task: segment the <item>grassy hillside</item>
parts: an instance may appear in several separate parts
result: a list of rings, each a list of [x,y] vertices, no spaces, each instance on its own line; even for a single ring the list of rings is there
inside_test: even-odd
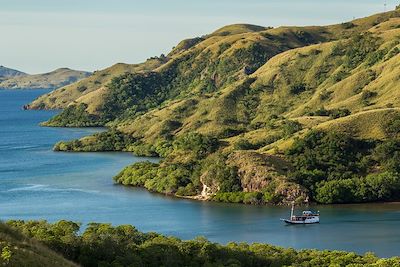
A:
[[[52,266],[68,267],[79,266],[71,262],[50,249],[45,245],[35,240],[24,235],[19,231],[3,223],[0,223],[0,263],[2,266],[19,267],[54,267]]]
[[[183,241],[174,237],[167,237],[154,233],[141,233],[134,226],[124,225],[114,227],[109,224],[91,223],[81,233],[79,224],[73,222],[63,221],[52,224],[42,221],[11,221],[7,223],[11,228],[4,226],[0,229],[0,236],[5,232],[10,233],[26,240],[24,247],[34,244],[36,248],[40,248],[33,263],[29,261],[31,255],[29,250],[22,251],[13,246],[10,262],[7,266],[75,266],[65,260],[55,257],[55,253],[44,248],[39,242],[82,266],[168,266],[172,267],[191,266],[289,266],[372,266],[399,266],[399,258],[379,259],[369,252],[362,256],[349,252],[305,250],[297,251],[259,243],[250,244],[242,243],[230,243],[223,245],[212,243],[204,238],[200,237],[193,240]],[[53,260],[50,265],[45,260]],[[22,254],[17,254],[20,250]],[[35,239],[39,241],[31,241]]]
[[[61,68],[54,71],[48,73],[31,75],[18,75],[6,78],[7,79],[0,80],[0,89],[53,89],[61,87],[75,82],[87,77],[91,74],[89,72],[79,71],[72,70],[67,68]]]
[[[336,25],[327,26],[266,28],[252,25],[230,25],[205,36],[182,41],[166,56],[156,60],[157,64],[145,63],[133,66],[129,71],[85,92],[76,90],[79,83],[60,89],[33,102],[31,108],[66,107],[64,111],[44,124],[50,126],[109,126],[111,131],[71,142],[61,142],[55,146],[55,150],[82,151],[105,151],[122,150],[141,155],[158,155],[164,158],[160,164],[140,163],[128,167],[115,177],[115,181],[126,185],[141,186],[152,191],[201,199],[252,204],[302,202],[338,203],[400,200],[400,179],[397,166],[400,162],[399,150],[400,108],[399,82],[400,72],[400,11],[396,10]],[[90,83],[90,77],[80,83]]]
[[[153,69],[159,66],[162,60],[158,59],[151,59],[142,64],[132,65],[120,63],[114,65],[106,69],[97,71],[87,78],[67,86],[61,88],[39,98],[27,106],[31,109],[55,109],[64,108],[71,104],[77,103],[79,98],[82,102],[92,104],[92,107],[88,109],[95,114],[98,106],[101,105],[103,97],[101,95],[107,84],[114,78],[125,73],[132,72],[140,72]],[[92,95],[93,95],[92,101],[84,101]],[[99,93],[100,97],[95,96]]]

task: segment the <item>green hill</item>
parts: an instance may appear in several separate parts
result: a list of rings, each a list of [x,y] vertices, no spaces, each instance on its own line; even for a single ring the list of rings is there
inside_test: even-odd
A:
[[[101,96],[106,88],[106,85],[111,82],[112,79],[126,73],[147,71],[157,67],[161,64],[162,60],[154,58],[142,64],[132,65],[120,63],[103,70],[97,71],[87,78],[75,83],[73,83],[41,97],[28,106],[32,109],[55,109],[64,108],[70,104],[81,102],[87,103],[94,107],[89,110],[92,112],[96,112],[97,106],[101,105],[103,97]],[[90,99],[90,101],[86,101],[85,99]],[[100,94],[100,98],[96,96]]]
[[[67,68],[61,68],[54,71],[47,73],[31,75],[27,74],[22,74],[10,76],[0,80],[0,89],[54,89],[76,82],[89,76],[90,74],[89,72],[79,71],[72,70]]]
[[[138,65],[124,65],[126,71],[113,71],[118,65],[103,71],[114,73],[95,86],[90,86],[93,76],[39,98],[30,104],[30,108],[65,108],[64,111],[44,124],[48,126],[108,126],[110,131],[70,142],[61,142],[55,146],[55,150],[87,151],[129,151],[141,155],[158,155],[164,158],[160,164],[141,163],[128,167],[115,177],[116,182],[127,185],[144,187],[152,191],[199,199],[252,204],[302,202],[338,203],[400,200],[399,154],[400,114],[399,76],[400,48],[400,11],[396,10],[340,24],[327,26],[269,28],[251,25],[230,25],[205,36],[182,41],[165,57],[157,58]],[[80,84],[85,84],[86,90],[77,90]]]

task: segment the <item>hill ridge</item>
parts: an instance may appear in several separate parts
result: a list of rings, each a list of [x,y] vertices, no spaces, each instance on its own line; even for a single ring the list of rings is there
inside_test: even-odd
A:
[[[24,73],[19,75],[15,75],[11,77],[6,77],[0,80],[0,89],[55,89],[69,84],[78,81],[87,77],[92,74],[90,72],[73,70],[69,68],[59,68],[53,71],[48,72],[39,74],[28,74]]]
[[[397,174],[397,155],[389,159],[382,156],[381,149],[393,154],[400,145],[400,132],[397,127],[400,123],[400,93],[398,89],[400,73],[400,9],[334,25],[318,26],[263,28],[240,24],[218,29],[216,33],[182,41],[166,56],[154,57],[139,65],[117,65],[101,71],[82,81],[41,97],[30,104],[29,108],[65,108],[63,112],[46,122],[45,126],[108,126],[110,131],[70,142],[61,142],[55,146],[55,150],[78,151],[130,151],[139,155],[163,156],[161,164],[138,164],[128,167],[114,178],[118,183],[144,187],[152,191],[174,195],[227,202],[288,204],[294,201],[305,203],[312,201],[323,203],[337,203],[400,200],[400,178]],[[387,188],[387,194],[377,195],[367,190],[359,193],[358,188],[372,188],[377,185]],[[343,196],[331,195],[331,192],[342,192]]]

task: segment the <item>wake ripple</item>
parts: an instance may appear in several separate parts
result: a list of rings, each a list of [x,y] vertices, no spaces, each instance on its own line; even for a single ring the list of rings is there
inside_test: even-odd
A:
[[[51,187],[50,185],[32,184],[28,184],[28,185],[20,187],[12,188],[5,191],[6,192],[21,192],[25,191],[36,192],[62,192],[60,193],[66,192],[64,193],[73,192],[79,192],[93,194],[99,193],[99,191],[93,190],[88,190],[76,188],[59,188]]]

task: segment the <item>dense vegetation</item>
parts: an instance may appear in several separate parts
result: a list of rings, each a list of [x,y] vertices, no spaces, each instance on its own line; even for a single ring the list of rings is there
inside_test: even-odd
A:
[[[339,203],[385,201],[389,201],[400,200],[400,177],[398,173],[400,164],[399,151],[400,143],[396,141],[372,142],[357,140],[346,135],[334,133],[316,132],[311,132],[302,139],[296,140],[293,145],[286,153],[292,161],[295,169],[290,175],[293,180],[309,189],[313,198],[320,203]]]
[[[0,222],[0,266],[21,267],[77,267],[78,265],[66,259],[46,246],[44,244],[21,233],[19,229],[12,228],[4,223]]]
[[[67,142],[60,142],[55,145],[54,148],[55,151],[78,151],[82,152],[93,151],[130,151],[140,155],[151,156],[151,151],[145,147],[143,148],[138,140],[129,135],[124,134],[118,130],[112,129],[111,130],[98,133],[93,136],[94,138],[86,141],[80,140],[75,140]],[[140,149],[144,150],[141,154],[139,150]]]
[[[126,185],[144,187],[151,191],[169,194],[175,194],[183,196],[190,195],[196,195],[201,190],[200,179],[201,169],[207,167],[208,169],[217,168],[218,161],[210,162],[204,162],[207,157],[218,149],[219,143],[217,139],[194,133],[182,136],[171,142],[164,142],[156,143],[152,150],[162,155],[166,156],[165,160],[160,164],[145,162],[140,162],[127,167],[113,179],[117,182]],[[221,172],[216,178],[222,180],[229,185],[230,178]],[[184,158],[179,161],[174,160],[175,157],[180,157]]]
[[[70,127],[91,127],[100,126],[104,124],[102,121],[98,121],[95,115],[91,114],[86,111],[87,105],[83,103],[67,107],[63,112],[50,119],[50,120],[41,124],[44,126],[63,127],[61,126]]]
[[[144,63],[135,65],[119,64],[99,72],[78,84],[63,88],[34,102],[31,107],[65,107],[64,111],[45,124],[52,126],[108,126],[108,131],[78,140],[57,143],[54,149],[64,151],[130,151],[137,155],[163,157],[159,163],[138,163],[127,167],[115,177],[115,181],[124,185],[144,187],[152,191],[174,195],[219,201],[252,204],[303,202],[339,203],[399,200],[399,185],[400,95],[399,91],[400,11],[396,10],[336,25],[317,27],[283,27],[275,29],[242,24],[227,26],[209,35],[183,41],[167,55],[151,58]]]
[[[151,72],[146,74],[132,74],[128,73],[115,78],[111,82],[108,86],[109,88],[109,93],[107,94],[105,103],[102,108],[102,113],[105,121],[111,121],[119,117],[123,118],[126,117],[133,117],[139,114],[147,111],[163,102],[166,98],[162,91],[163,87],[167,84],[168,80],[164,79],[163,75],[155,72]]]
[[[277,247],[265,244],[230,243],[226,245],[217,244],[200,237],[193,240],[185,241],[172,237],[166,237],[156,233],[141,233],[134,226],[124,225],[114,227],[109,224],[91,223],[86,227],[84,231],[80,232],[80,224],[68,221],[60,221],[51,225],[45,221],[10,221],[6,223],[14,229],[9,231],[18,231],[26,236],[37,240],[72,261],[85,267],[94,266],[180,266],[298,266],[384,266],[400,266],[400,258],[379,259],[370,253],[361,256],[351,252],[304,250],[299,251]],[[0,248],[4,251],[9,251],[11,256],[2,256],[2,261],[8,260],[10,266],[16,266],[17,259],[16,248],[12,242],[6,245],[0,244]]]

